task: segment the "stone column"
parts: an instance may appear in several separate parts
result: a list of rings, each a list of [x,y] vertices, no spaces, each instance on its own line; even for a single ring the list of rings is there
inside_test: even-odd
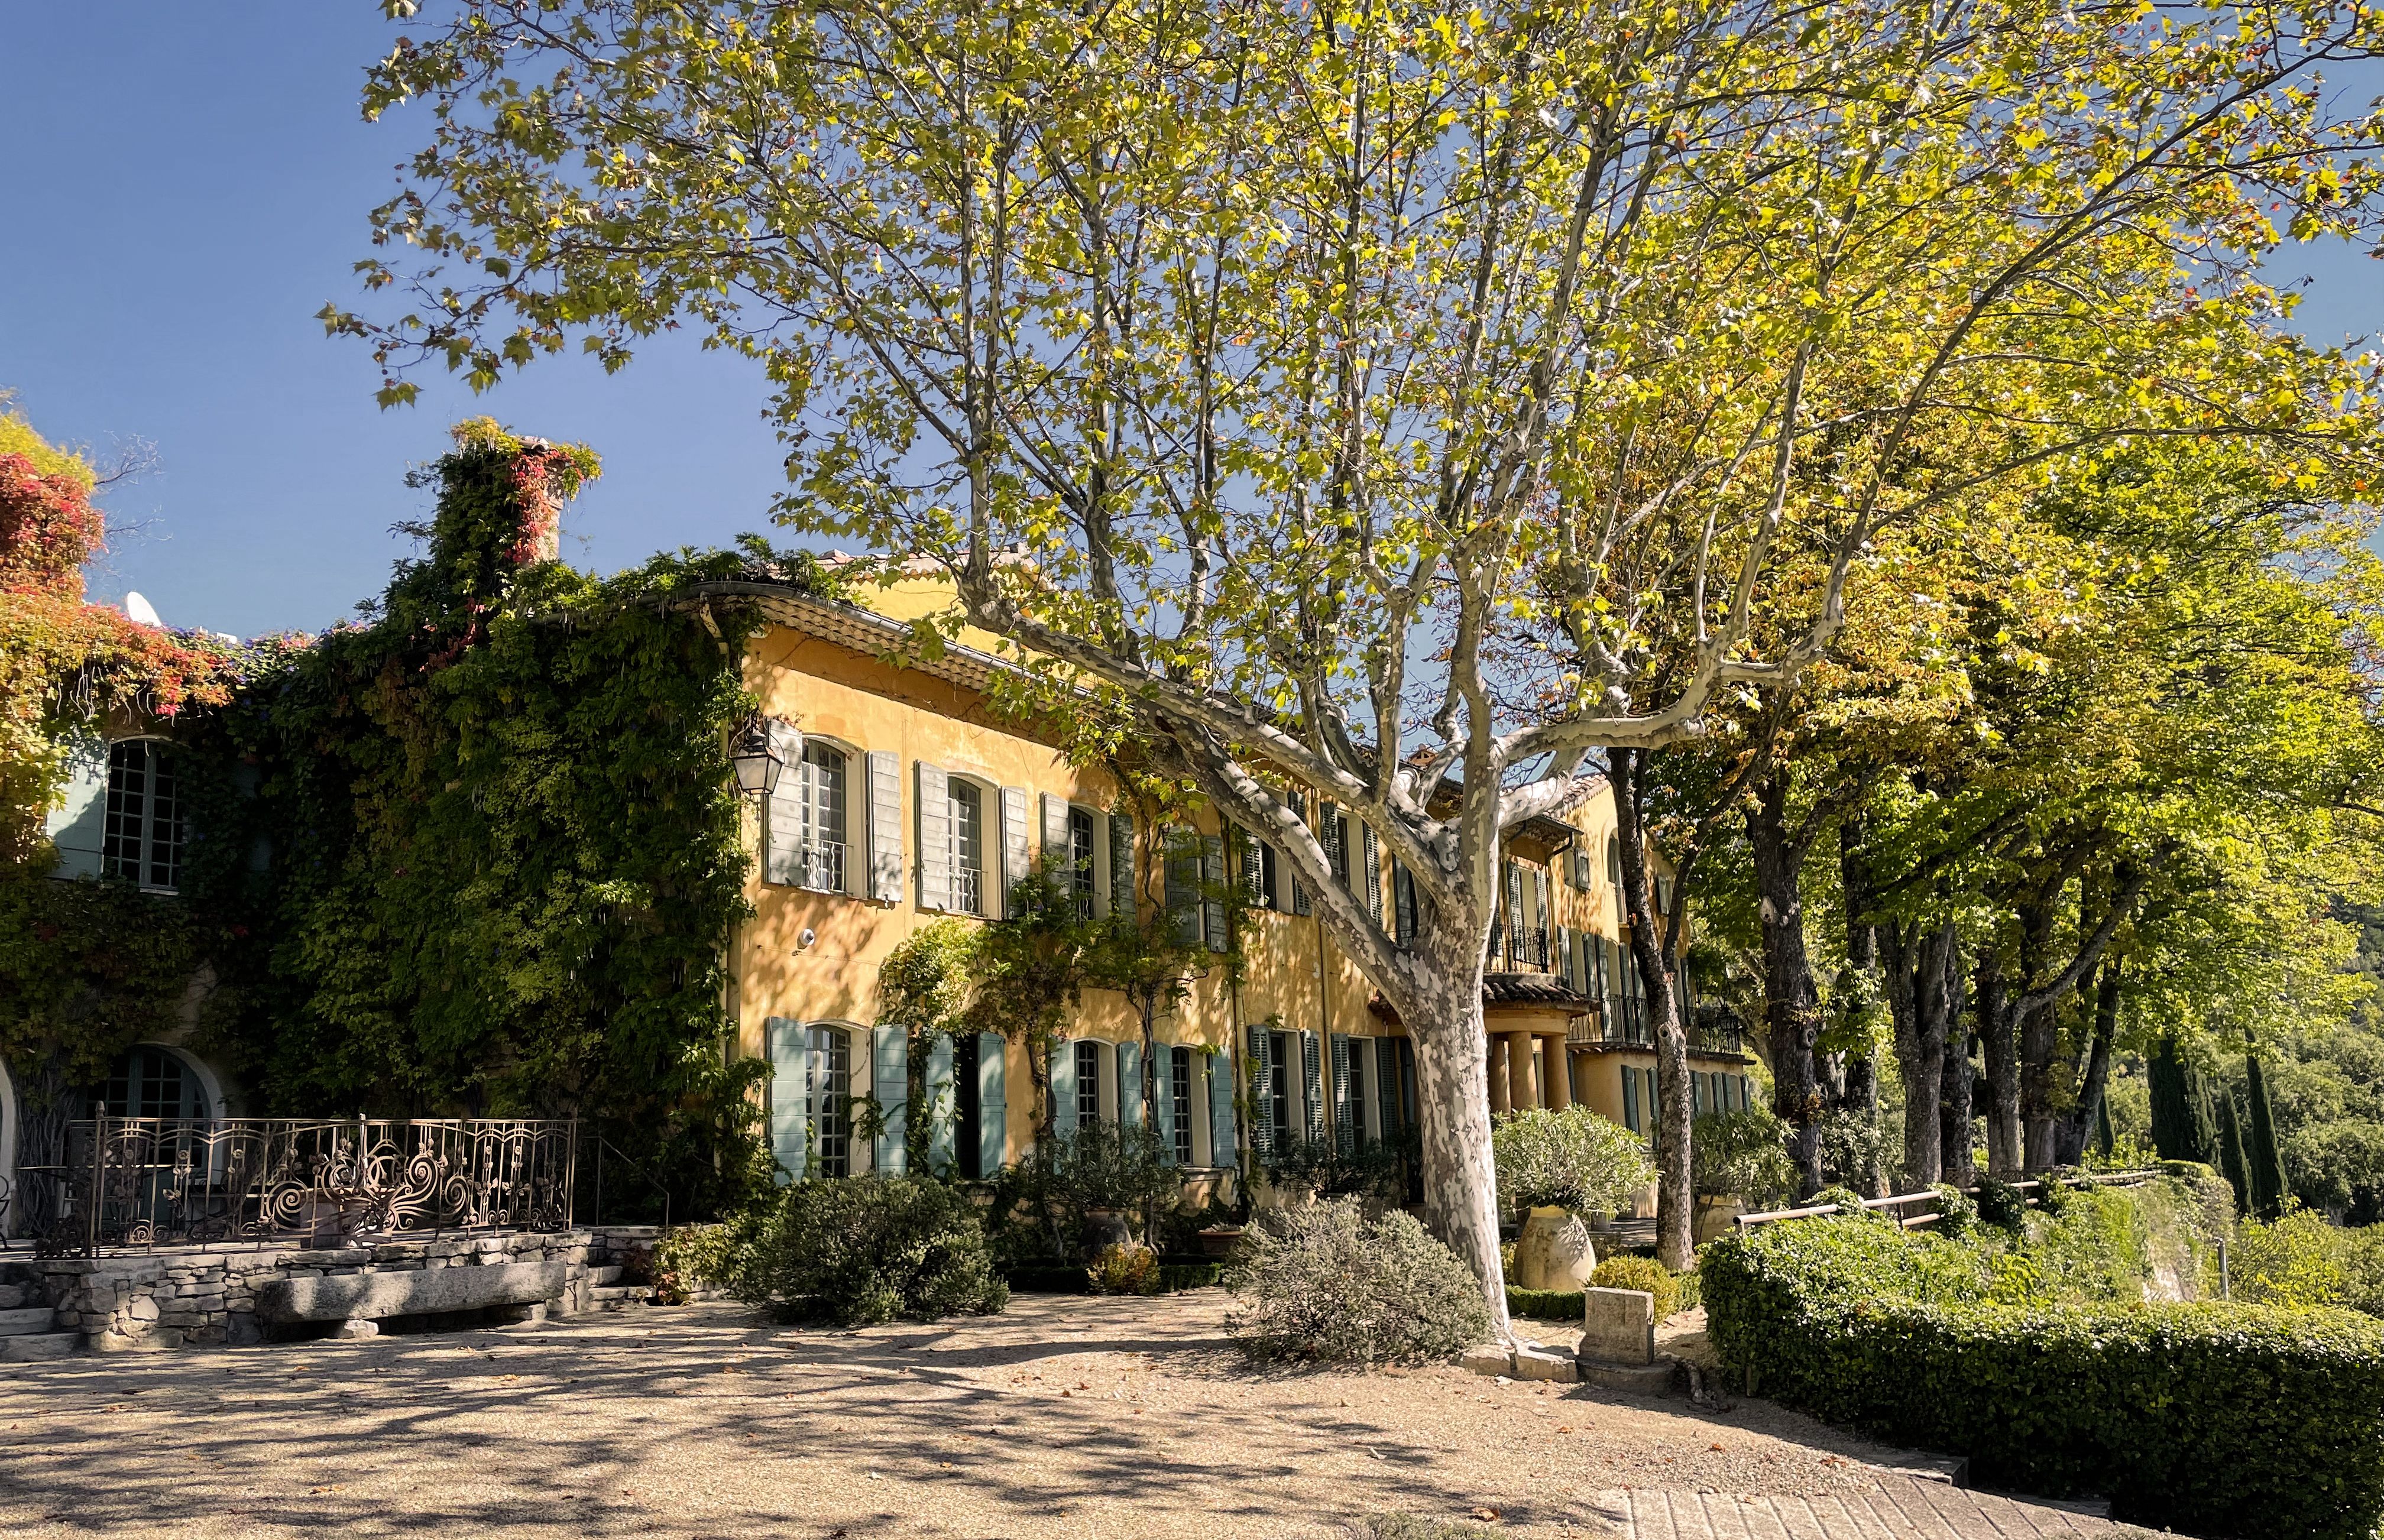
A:
[[[1509,1074],[1504,1065],[1508,1046],[1505,1036],[1493,1034],[1488,1038],[1487,1075],[1491,1112],[1496,1115],[1511,1110],[1509,1095]]]
[[[1550,1033],[1541,1037],[1546,1104],[1553,1111],[1564,1111],[1572,1104],[1567,1037],[1563,1034]]]
[[[1537,1108],[1540,1104],[1535,1088],[1532,1059],[1533,1034],[1526,1030],[1506,1033],[1509,1103],[1517,1110]]]

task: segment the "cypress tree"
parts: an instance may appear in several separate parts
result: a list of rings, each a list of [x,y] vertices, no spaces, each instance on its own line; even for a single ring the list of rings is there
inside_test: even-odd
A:
[[[2246,1154],[2253,1202],[2263,1220],[2274,1221],[2282,1211],[2286,1187],[2264,1067],[2255,1055],[2247,1055],[2246,1067],[2249,1132]]]
[[[2154,1048],[2147,1063],[2154,1143],[2162,1159],[2216,1165],[2220,1159],[2219,1144],[2207,1092],[2199,1074],[2173,1038],[2161,1040]]]
[[[2231,1090],[2222,1088],[2217,1096],[2219,1155],[2222,1173],[2234,1191],[2239,1213],[2253,1211],[2253,1197],[2250,1187],[2243,1140]]]

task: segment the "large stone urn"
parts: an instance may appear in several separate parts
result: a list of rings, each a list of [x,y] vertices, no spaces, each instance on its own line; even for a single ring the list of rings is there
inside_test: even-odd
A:
[[[1560,1206],[1532,1207],[1515,1247],[1513,1269],[1516,1286],[1523,1289],[1571,1292],[1585,1289],[1596,1264],[1592,1240],[1581,1219]]]

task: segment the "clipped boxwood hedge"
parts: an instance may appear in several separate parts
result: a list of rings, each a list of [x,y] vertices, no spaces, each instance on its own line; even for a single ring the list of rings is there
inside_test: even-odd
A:
[[[2117,1518],[2212,1536],[2367,1540],[2384,1516],[2384,1324],[2347,1310],[2213,1304],[2001,1305],[1963,1301],[1946,1284],[1957,1274],[1956,1248],[1875,1220],[1845,1218],[1782,1223],[1719,1239],[1704,1250],[1701,1271],[1712,1343],[1723,1360],[1775,1399],[1892,1440],[1967,1454],[1980,1483],[2058,1496],[2092,1491],[2110,1496]]]
[[[1508,1310],[1510,1317],[1516,1317],[1580,1323],[1585,1318],[1584,1294],[1581,1291],[1532,1290],[1509,1286],[1507,1290]]]

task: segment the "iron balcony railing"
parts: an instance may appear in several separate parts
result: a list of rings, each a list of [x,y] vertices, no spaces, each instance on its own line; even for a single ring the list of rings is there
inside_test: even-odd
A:
[[[1544,927],[1509,928],[1502,918],[1495,921],[1490,933],[1486,955],[1495,972],[1501,960],[1511,969],[1529,968],[1545,972],[1550,965],[1549,932]]]
[[[800,852],[799,886],[812,890],[839,893],[845,891],[847,847],[843,842],[816,840],[803,846]]]
[[[982,868],[955,864],[951,871],[951,907],[958,913],[971,914],[983,913],[980,904],[983,884]]]
[[[1643,1000],[1628,997],[1616,997],[1598,1008],[1573,1017],[1568,1036],[1572,1042],[1654,1048],[1657,1035],[1653,1024],[1646,1019]],[[1686,1030],[1687,1046],[1696,1052],[1738,1054],[1743,1052],[1741,1029],[1735,1025],[1718,1024],[1692,1024]]]
[[[560,1231],[570,1225],[576,1161],[577,1120],[165,1119],[108,1117],[101,1114],[68,1125],[64,1161],[20,1170],[19,1228],[32,1231],[43,1255],[96,1255],[104,1250],[191,1244],[297,1240],[315,1246],[343,1246],[360,1238],[495,1229]]]

